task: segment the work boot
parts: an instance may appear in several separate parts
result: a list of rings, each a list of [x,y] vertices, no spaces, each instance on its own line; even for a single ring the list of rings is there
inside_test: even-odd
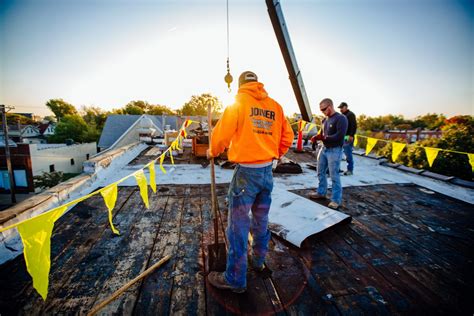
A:
[[[327,199],[326,195],[323,195],[316,192],[312,192],[309,194],[309,198],[314,200],[318,200]]]
[[[215,287],[219,289],[230,290],[235,293],[244,293],[246,290],[246,288],[238,288],[231,285],[227,283],[224,276],[224,272],[219,272],[213,271],[209,273],[208,278],[209,283]]]
[[[336,210],[338,209],[340,205],[337,203],[333,201],[331,201],[328,205],[329,208]]]
[[[353,175],[353,172],[348,170],[349,171],[346,171],[342,174],[348,176],[350,175]]]
[[[261,265],[257,265],[255,264],[253,259],[253,255],[250,255],[249,258],[249,264],[248,266],[256,272],[261,272],[265,269],[265,265],[263,262]]]

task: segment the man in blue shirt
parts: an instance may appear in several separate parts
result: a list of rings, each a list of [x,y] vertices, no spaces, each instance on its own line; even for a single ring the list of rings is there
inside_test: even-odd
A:
[[[321,111],[325,116],[322,122],[322,127],[319,133],[311,140],[315,142],[320,139],[323,143],[323,148],[319,151],[318,158],[318,166],[317,171],[319,182],[317,192],[310,193],[310,198],[315,199],[326,199],[327,189],[327,174],[328,169],[332,182],[332,192],[331,201],[327,207],[336,209],[342,204],[342,189],[339,172],[342,155],[342,147],[344,143],[344,138],[346,134],[348,126],[348,121],[345,116],[335,111],[333,103],[331,99],[327,98],[321,101],[319,106]]]

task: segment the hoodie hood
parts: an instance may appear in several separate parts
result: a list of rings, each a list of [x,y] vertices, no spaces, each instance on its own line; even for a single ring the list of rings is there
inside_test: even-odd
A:
[[[263,84],[259,82],[251,82],[244,84],[239,88],[238,93],[239,94],[247,94],[253,97],[258,100],[262,100],[268,97],[268,95],[265,89]]]

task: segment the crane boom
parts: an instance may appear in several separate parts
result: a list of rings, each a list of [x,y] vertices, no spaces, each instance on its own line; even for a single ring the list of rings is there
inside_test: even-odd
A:
[[[292,85],[303,120],[310,122],[312,118],[312,114],[309,102],[304,85],[301,73],[297,64],[296,57],[291,42],[290,37],[288,32],[279,0],[266,0],[267,9],[283,56],[289,74],[289,78]]]

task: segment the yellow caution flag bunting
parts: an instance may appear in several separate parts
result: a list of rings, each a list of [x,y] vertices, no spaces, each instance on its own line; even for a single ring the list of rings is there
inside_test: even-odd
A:
[[[428,162],[430,167],[432,167],[433,163],[437,156],[440,149],[438,148],[424,147],[426,154]]]
[[[161,171],[165,174],[167,173],[164,167],[163,166],[163,162],[165,158],[166,151],[162,153],[160,157],[160,167]]]
[[[379,139],[368,137],[367,139],[366,152],[366,156],[370,153],[376,144],[378,140]]]
[[[469,153],[468,156],[470,164],[471,164],[472,170],[474,173],[474,154]]]
[[[355,135],[354,137],[354,141],[353,145],[355,148],[358,144],[358,135]]]
[[[298,124],[298,131],[301,131],[299,132],[303,131],[303,130],[307,123],[306,121],[300,120]]]
[[[392,161],[395,162],[400,154],[402,152],[406,145],[405,143],[393,142],[392,143]]]
[[[308,134],[313,128],[317,127],[317,125],[312,123],[308,123],[310,124],[309,130],[308,128]]]
[[[108,217],[110,226],[113,232],[117,235],[119,235],[119,231],[114,227],[112,219],[112,211],[115,206],[115,205],[117,198],[118,192],[117,183],[113,183],[113,184],[106,188],[101,191],[100,192],[108,209]]]
[[[154,161],[150,163],[148,167],[149,169],[149,175],[150,173],[149,180],[150,186],[154,193],[156,193],[156,188],[155,171],[155,163]]]
[[[146,207],[149,208],[148,191],[147,182],[143,169],[141,169],[134,174],[134,176],[136,180],[140,190],[140,194],[143,200]]]
[[[49,281],[50,261],[51,236],[55,221],[60,218],[62,214],[66,211],[67,206],[62,206],[30,219],[22,223],[17,226],[24,248],[24,256],[27,268],[27,269],[33,280],[33,286],[45,301],[47,297]]]

